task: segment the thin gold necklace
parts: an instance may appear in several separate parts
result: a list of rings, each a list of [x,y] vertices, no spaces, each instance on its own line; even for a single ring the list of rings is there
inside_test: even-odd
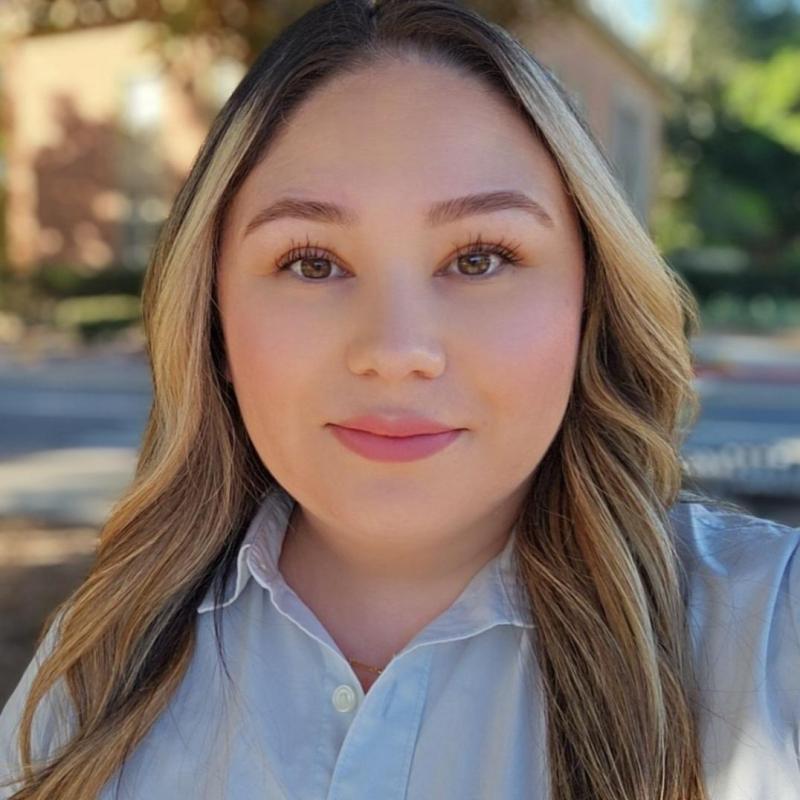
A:
[[[351,658],[346,659],[352,664],[363,667],[373,673],[379,675],[383,672],[385,668],[378,668],[374,666],[369,665]],[[393,653],[390,659],[390,662],[397,654],[397,653]]]
[[[383,672],[384,668],[378,668],[364,663],[352,658],[348,658],[348,661],[352,664],[362,667],[374,673],[379,675]]]

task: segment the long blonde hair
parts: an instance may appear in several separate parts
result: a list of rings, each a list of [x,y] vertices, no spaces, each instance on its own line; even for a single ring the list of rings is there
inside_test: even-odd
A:
[[[332,0],[315,7],[287,28],[262,52],[217,117],[162,230],[146,274],[142,301],[154,395],[134,479],[102,527],[93,564],[83,583],[47,618],[53,645],[35,677],[26,702],[18,744],[25,779],[14,800],[83,800],[96,797],[168,704],[193,657],[197,605],[210,586],[220,599],[248,522],[275,481],[250,442],[224,370],[224,349],[216,299],[215,277],[221,218],[238,188],[304,95],[337,75],[362,69],[383,57],[419,57],[485,81],[513,103],[552,156],[578,212],[586,251],[585,309],[573,391],[560,430],[539,465],[521,516],[515,555],[521,581],[536,620],[534,643],[545,692],[551,800],[704,800],[685,614],[685,578],[676,550],[668,511],[674,503],[690,500],[679,454],[683,436],[697,414],[688,337],[699,327],[696,303],[684,283],[672,272],[632,212],[604,155],[559,82],[508,32],[452,0]],[[73,730],[64,746],[34,762],[30,748],[33,713],[46,694],[62,681],[74,708]],[[217,608],[214,619],[219,651],[224,663]]]

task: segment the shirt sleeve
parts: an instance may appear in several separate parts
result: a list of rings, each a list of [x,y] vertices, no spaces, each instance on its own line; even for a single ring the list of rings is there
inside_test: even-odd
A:
[[[800,527],[796,527],[798,536],[787,572],[788,576],[788,602],[791,621],[793,625],[794,641],[796,645],[796,655],[793,673],[795,677],[794,687],[797,697],[795,706],[794,727],[794,739],[796,754],[798,762],[798,769],[800,769]]]
[[[687,609],[698,688],[696,704],[704,770],[709,796],[745,800],[799,797],[800,775],[800,529],[774,520],[694,503],[676,513],[676,538],[687,568]]]
[[[0,713],[0,785],[21,775],[18,747],[19,725],[31,685],[42,663],[53,649],[62,614],[58,614],[54,620],[23,673],[20,680]],[[31,733],[31,745],[32,755],[35,760],[47,758],[54,750],[66,743],[74,718],[74,713],[62,678],[45,696],[36,708]],[[0,786],[0,800],[7,800],[22,787],[21,781],[9,786]]]
[[[798,771],[800,771],[800,527],[792,528],[784,527],[786,553],[783,557],[784,566],[778,580],[773,612],[773,618],[766,651],[768,668],[772,672],[768,677],[772,679],[780,693],[775,696],[775,708],[784,710],[780,715],[790,728],[789,733],[797,761]]]

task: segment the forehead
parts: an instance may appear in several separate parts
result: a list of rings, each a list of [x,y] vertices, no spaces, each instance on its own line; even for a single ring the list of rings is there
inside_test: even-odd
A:
[[[531,193],[558,218],[570,214],[559,171],[544,145],[537,138],[529,121],[512,106],[510,100],[476,77],[463,75],[451,68],[422,62],[390,60],[364,71],[337,77],[319,87],[294,110],[242,186],[234,202],[234,214],[287,194],[312,195],[351,207],[423,208],[439,198],[497,189],[516,189]]]

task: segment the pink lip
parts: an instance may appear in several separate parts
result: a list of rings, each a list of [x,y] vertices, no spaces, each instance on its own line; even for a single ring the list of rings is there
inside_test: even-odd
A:
[[[453,426],[442,424],[433,419],[398,411],[393,413],[377,414],[377,413],[362,415],[343,420],[336,424],[341,427],[364,431],[385,436],[403,437],[446,432],[454,429]]]
[[[401,436],[387,436],[330,424],[330,428],[339,441],[350,450],[371,460],[390,462],[406,462],[426,457],[444,448],[461,434],[462,429],[451,429],[436,433]]]

